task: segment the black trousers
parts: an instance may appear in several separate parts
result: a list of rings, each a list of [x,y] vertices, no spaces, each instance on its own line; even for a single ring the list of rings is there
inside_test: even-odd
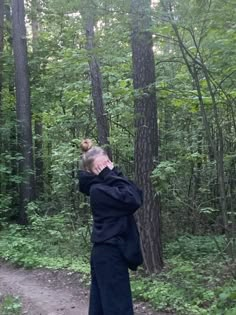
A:
[[[123,257],[117,245],[101,243],[103,244],[94,244],[91,255],[91,285],[90,294],[89,315],[134,315],[131,292],[128,269],[127,263]]]

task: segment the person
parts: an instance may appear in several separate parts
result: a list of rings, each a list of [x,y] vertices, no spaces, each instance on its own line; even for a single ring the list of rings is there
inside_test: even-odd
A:
[[[113,165],[104,149],[93,145],[91,139],[84,139],[81,144],[81,148],[83,152],[82,159],[82,168],[79,172],[79,188],[81,192],[89,196],[93,219],[93,224],[91,238],[93,245],[91,255],[91,280],[89,310],[89,315],[134,315],[128,268],[135,270],[142,262],[142,253],[140,247],[139,233],[135,222],[134,215],[135,211],[142,205],[142,192],[133,182],[124,176],[118,168]]]

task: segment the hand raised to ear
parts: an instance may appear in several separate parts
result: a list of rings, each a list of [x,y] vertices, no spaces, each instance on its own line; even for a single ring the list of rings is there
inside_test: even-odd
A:
[[[93,163],[93,165],[92,172],[97,175],[106,167],[110,168],[108,169],[113,169],[114,165],[113,164],[110,160],[110,159],[106,158],[108,157],[106,156],[101,155],[101,156],[96,157]]]
[[[93,174],[94,172],[97,176],[107,165],[108,164],[104,161],[100,161],[95,164],[97,165],[94,165],[93,170]]]
[[[112,170],[114,167],[114,165],[108,158],[107,163],[107,167]]]

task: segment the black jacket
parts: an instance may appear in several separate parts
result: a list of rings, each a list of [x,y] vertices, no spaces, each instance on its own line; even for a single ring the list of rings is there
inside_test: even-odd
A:
[[[120,171],[116,168],[111,171],[107,166],[98,176],[85,171],[79,171],[79,187],[81,192],[89,196],[93,217],[93,226],[91,239],[93,243],[117,243],[128,262],[131,269],[136,269],[142,262],[142,256],[140,246],[138,230],[133,215],[136,210],[142,205],[142,193],[133,182],[124,177]]]

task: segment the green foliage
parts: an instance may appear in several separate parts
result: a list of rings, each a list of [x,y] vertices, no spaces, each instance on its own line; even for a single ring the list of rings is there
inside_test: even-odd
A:
[[[167,257],[178,256],[186,260],[193,260],[200,257],[204,258],[210,255],[216,255],[220,253],[216,245],[217,240],[217,244],[222,245],[224,244],[224,237],[217,237],[215,242],[214,236],[208,237],[210,236],[201,236],[195,237],[191,235],[186,235],[178,238],[178,239],[167,244],[165,250]]]
[[[179,315],[194,315],[223,314],[226,310],[230,314],[234,314],[236,282],[232,279],[231,270],[233,265],[221,259],[214,243],[212,237],[185,237],[181,237],[175,241],[168,244],[165,249],[165,253],[168,258],[166,264],[164,271],[157,276],[147,277],[142,277],[132,276],[132,288],[134,297],[145,301],[149,301],[157,310],[175,312]],[[219,239],[218,242],[223,241]]]
[[[152,177],[153,183],[156,187],[157,186],[160,192],[168,190],[170,187],[170,181],[173,181],[175,178],[177,172],[178,164],[177,162],[173,161],[162,161],[164,162],[160,162],[159,164],[154,170],[151,177]]]
[[[222,310],[224,310],[225,314],[226,315],[234,315],[236,312],[236,284],[233,286],[231,286],[227,288],[224,290],[219,290],[220,292],[218,301],[216,304],[216,314],[222,314]]]
[[[198,277],[196,272],[188,287],[187,287],[181,282],[188,274],[190,270],[186,265],[179,268],[176,266],[173,270],[174,273],[178,273],[182,275],[179,281],[164,279],[166,280],[159,279],[155,280],[151,279],[135,278],[132,279],[132,289],[134,298],[150,302],[154,306],[156,310],[163,311],[175,312],[179,315],[206,315],[210,314],[214,315],[227,314],[235,314],[235,285],[226,285],[222,287],[212,288],[205,288],[203,284],[205,279],[201,279],[203,280],[201,285],[194,279]],[[167,273],[166,276],[172,276]],[[232,292],[229,295],[228,292]],[[219,292],[221,292],[219,296]]]
[[[19,298],[18,297],[14,297],[10,295],[6,295],[8,296],[3,297],[1,302],[0,303],[0,314],[3,315],[21,315],[22,304],[21,303]]]
[[[0,194],[0,212],[1,222],[9,218],[9,211],[11,211],[12,200],[12,196],[10,195],[4,194]]]
[[[69,267],[76,271],[80,271],[87,274],[89,271],[87,264],[88,260],[88,254],[89,242],[85,238],[89,236],[83,227],[73,230],[68,224],[63,216],[57,216],[49,217],[31,216],[32,223],[32,227],[24,227],[16,225],[11,225],[2,231],[2,237],[0,241],[0,256],[16,264],[29,268],[37,267],[58,268],[64,268]]]

